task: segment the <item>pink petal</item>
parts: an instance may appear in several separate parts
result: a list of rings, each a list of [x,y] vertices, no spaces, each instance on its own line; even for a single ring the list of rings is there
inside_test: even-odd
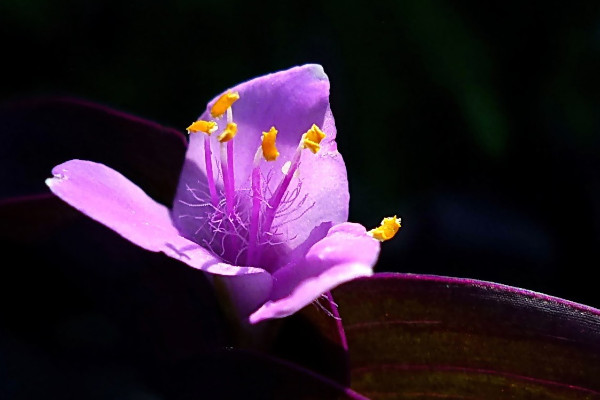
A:
[[[351,223],[342,223],[330,229],[327,236],[312,246],[307,253],[305,257],[296,264],[291,264],[278,270],[273,276],[273,290],[270,300],[250,316],[250,322],[254,323],[271,318],[281,318],[292,314],[315,300],[323,293],[334,288],[340,284],[359,277],[369,276],[373,273],[372,269],[378,257],[380,246],[379,242],[367,235],[365,228],[359,224]]]
[[[89,161],[71,160],[55,167],[52,172],[54,176],[46,181],[52,192],[69,204],[90,217],[112,229],[128,240],[145,249],[156,252],[162,252],[195,268],[219,275],[268,274],[263,270],[258,268],[237,267],[223,263],[216,257],[199,245],[181,236],[172,223],[169,209],[148,197],[141,189],[119,173],[104,165]]]

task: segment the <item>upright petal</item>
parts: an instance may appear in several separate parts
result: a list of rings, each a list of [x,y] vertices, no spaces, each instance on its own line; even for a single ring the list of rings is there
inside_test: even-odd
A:
[[[252,79],[229,90],[239,92],[240,98],[232,107],[234,119],[238,126],[238,133],[235,139],[235,171],[236,189],[249,188],[249,177],[255,152],[260,144],[262,131],[268,131],[272,125],[278,129],[277,146],[281,156],[275,161],[261,164],[263,176],[270,176],[269,185],[272,192],[283,176],[282,168],[286,162],[291,160],[302,135],[315,123],[328,135],[321,143],[321,151],[315,155],[307,151],[302,154],[301,165],[291,183],[290,189],[301,187],[301,195],[298,199],[306,197],[302,207],[298,207],[298,214],[276,219],[275,224],[279,224],[289,240],[290,248],[295,248],[307,238],[313,228],[324,222],[340,223],[347,220],[349,196],[345,165],[335,142],[336,130],[334,121],[329,105],[329,81],[321,66],[310,64]],[[188,211],[178,203],[182,200],[189,203],[191,194],[189,188],[197,188],[205,175],[204,150],[204,138],[197,134],[190,136],[190,142],[174,206],[174,216]],[[218,145],[213,139],[212,154],[218,154]],[[208,110],[216,98],[209,105],[202,118],[209,119]],[[222,119],[219,123],[221,130],[225,123]]]
[[[315,300],[323,293],[343,283],[359,277],[369,276],[373,273],[372,268],[376,261],[379,253],[380,243],[367,235],[365,228],[359,224],[351,223],[342,223],[330,229],[327,236],[312,246],[304,258],[277,271],[273,276],[273,289],[270,300],[250,316],[250,322],[255,323],[272,318],[281,318],[292,314]]]

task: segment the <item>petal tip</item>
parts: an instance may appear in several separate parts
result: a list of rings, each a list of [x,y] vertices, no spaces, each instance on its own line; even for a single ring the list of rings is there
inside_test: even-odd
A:
[[[62,181],[66,180],[69,178],[67,176],[59,173],[55,173],[54,172],[53,177],[48,178],[45,180],[45,184],[51,189],[54,187]]]
[[[318,64],[307,64],[303,67],[309,68],[314,78],[318,79],[319,80],[328,80],[328,76],[326,74],[322,65]]]
[[[284,315],[280,313],[273,312],[272,307],[273,303],[272,301],[268,301],[255,311],[248,317],[249,322],[253,325],[266,320],[273,319],[277,319],[282,318],[286,316],[291,315],[291,313]]]
[[[72,160],[55,166],[52,170],[52,177],[46,179],[45,184],[51,189],[56,186],[60,183],[69,179],[68,171],[70,171],[66,168],[67,164],[78,160]]]
[[[53,178],[48,178],[45,180],[45,184],[50,188],[52,188],[52,187],[55,183],[56,178],[52,177]]]

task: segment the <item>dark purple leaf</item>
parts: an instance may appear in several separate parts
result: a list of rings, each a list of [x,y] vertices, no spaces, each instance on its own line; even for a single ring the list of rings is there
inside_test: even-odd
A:
[[[0,247],[5,261],[2,265],[1,296],[0,310],[11,328],[15,328],[37,340],[43,341],[52,340],[52,324],[89,312],[104,314],[116,326],[132,335],[131,339],[153,348],[153,357],[173,360],[190,356],[199,351],[230,343],[212,288],[203,274],[161,254],[148,252],[132,244],[110,230],[79,213],[52,195],[47,195],[2,202],[0,206],[0,218],[2,225],[0,232]]]
[[[262,354],[245,350],[225,349],[201,356],[179,366],[177,370],[169,371],[168,381],[169,385],[176,385],[177,389],[171,391],[180,393],[175,398],[197,399],[202,398],[284,399],[367,399],[360,394],[316,373],[283,360]],[[203,381],[203,385],[198,385],[199,381]]]
[[[43,181],[51,175],[51,170],[54,166],[71,159],[85,159],[106,164],[118,170],[141,187],[152,197],[164,204],[171,205],[185,153],[186,141],[181,132],[106,107],[80,100],[67,98],[38,98],[0,105],[0,123],[2,139],[0,150],[1,175],[3,184],[0,190],[0,199],[49,192]]]
[[[94,398],[107,398],[144,393],[164,394],[168,398],[187,398],[193,394],[214,394],[214,397],[279,398],[287,391],[292,398],[361,398],[343,389],[348,380],[347,353],[340,336],[339,321],[317,306],[308,307],[292,317],[279,321],[279,328],[268,351],[279,357],[239,352],[210,286],[202,273],[161,254],[144,251],[103,226],[89,219],[49,193],[0,202],[0,249],[4,257],[0,287],[0,353],[7,363],[16,367],[11,370],[12,393],[0,392],[1,398],[45,398],[86,397],[100,386]],[[234,378],[237,385],[224,384]],[[5,383],[0,367],[0,383]],[[297,390],[298,381],[305,387]]]
[[[349,372],[347,347],[345,334],[337,313],[337,309],[331,305],[328,297],[322,297],[316,303],[306,307],[295,314],[282,320],[278,334],[273,341],[273,352],[280,357],[293,361],[307,367],[344,385],[349,385]]]
[[[374,399],[403,398],[496,399],[518,398],[539,399],[585,399],[600,398],[600,311],[564,300],[507,286],[474,280],[403,274],[377,274],[372,277],[347,283],[334,291],[348,339],[352,388]]]

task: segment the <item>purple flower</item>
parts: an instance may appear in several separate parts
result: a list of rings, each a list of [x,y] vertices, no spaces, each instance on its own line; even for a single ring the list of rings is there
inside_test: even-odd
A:
[[[85,214],[116,231],[125,238],[150,251],[159,251],[210,274],[217,290],[227,293],[227,299],[240,317],[255,323],[265,319],[285,317],[308,305],[323,293],[344,282],[371,274],[379,252],[379,241],[390,237],[386,224],[368,233],[362,225],[347,222],[349,195],[345,165],[335,143],[336,128],[329,104],[329,81],[320,65],[305,65],[254,79],[237,86],[211,101],[202,116],[188,128],[190,140],[174,203],[171,209],[154,201],[126,177],[104,165],[85,160],[71,160],[55,167],[47,184],[56,195]],[[395,233],[397,220],[391,218],[391,234]]]

